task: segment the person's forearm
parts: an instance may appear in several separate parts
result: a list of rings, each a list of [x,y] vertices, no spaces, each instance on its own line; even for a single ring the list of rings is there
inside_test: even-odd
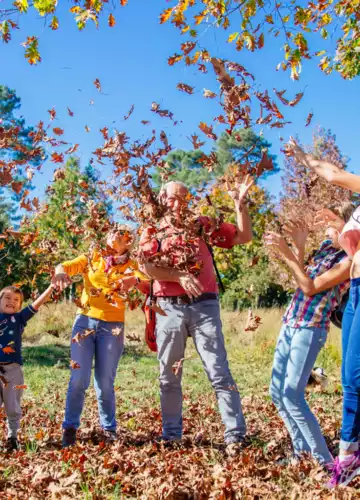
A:
[[[160,281],[164,281],[179,282],[179,280],[184,274],[184,272],[173,268],[156,266],[149,263],[141,265],[140,270],[146,274],[149,278],[154,279]]]
[[[354,192],[360,193],[360,176],[347,172],[341,169],[335,165],[327,161],[314,159],[311,155],[306,155],[306,165],[311,168],[320,176],[325,179],[332,184],[336,185],[343,188],[348,189]]]
[[[307,276],[304,270],[303,265],[300,264],[295,256],[289,256],[284,256],[284,262],[290,268],[291,273],[300,289],[307,295],[310,296],[316,292],[314,282],[309,276]]]
[[[47,300],[51,295],[53,288],[52,286],[49,286],[31,305],[33,309],[38,310]]]
[[[302,270],[304,269],[305,250],[305,245],[297,246],[299,245],[294,245],[294,255],[297,260],[299,265]]]
[[[250,215],[248,209],[246,205],[239,206],[235,204],[237,223],[238,235],[238,239],[237,243],[247,243],[251,241],[253,236],[252,231],[252,227]]]

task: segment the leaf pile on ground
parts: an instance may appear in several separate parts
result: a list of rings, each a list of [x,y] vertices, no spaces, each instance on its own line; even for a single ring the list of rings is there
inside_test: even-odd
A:
[[[215,400],[203,395],[195,401],[185,397],[184,404],[184,442],[171,445],[158,441],[161,429],[160,408],[138,403],[134,410],[118,414],[119,428],[119,439],[113,443],[105,442],[98,428],[97,419],[97,408],[94,398],[84,415],[77,445],[65,450],[60,449],[62,412],[54,417],[40,407],[35,400],[25,400],[21,436],[21,451],[3,455],[0,464],[0,498],[64,499],[71,498],[97,498],[188,499],[276,498],[349,499],[357,497],[359,482],[353,481],[353,487],[331,492],[324,487],[328,475],[311,460],[304,460],[297,465],[279,466],[278,461],[288,456],[291,450],[288,437],[275,409],[269,401],[264,388],[259,396],[247,396],[242,399],[248,427],[248,435],[243,452],[237,458],[227,458],[222,441],[223,430]],[[332,449],[337,446],[339,423],[337,418],[322,411],[321,402],[313,405]],[[50,398],[60,408],[64,400],[55,392]],[[1,420],[2,433],[5,433],[5,421],[3,413]],[[340,405],[340,396],[334,396],[333,404]],[[29,429],[36,433],[29,439]]]

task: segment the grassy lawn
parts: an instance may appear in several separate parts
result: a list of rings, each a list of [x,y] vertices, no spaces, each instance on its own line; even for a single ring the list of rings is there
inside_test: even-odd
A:
[[[24,337],[24,361],[26,390],[23,401],[24,414],[21,433],[22,450],[16,454],[6,455],[0,463],[0,498],[201,498],[353,498],[359,494],[357,489],[349,488],[331,497],[322,487],[325,477],[324,472],[312,462],[304,461],[298,466],[280,467],[274,462],[291,451],[287,434],[270,401],[268,391],[274,347],[281,323],[281,311],[261,311],[262,325],[256,332],[243,332],[247,314],[223,312],[223,322],[231,370],[241,392],[248,429],[247,446],[242,455],[234,460],[225,457],[222,445],[223,428],[217,410],[215,397],[194,347],[189,338],[184,364],[183,386],[184,402],[184,444],[170,449],[154,441],[161,431],[158,390],[158,364],[155,356],[143,343],[127,342],[125,352],[120,362],[116,379],[117,408],[120,439],[113,445],[104,443],[99,433],[95,394],[92,385],[88,392],[77,447],[71,450],[60,450],[61,430],[66,390],[69,377],[69,339],[74,313],[73,305],[62,304],[46,308],[29,324]],[[331,380],[325,394],[312,389],[307,397],[320,421],[331,448],[336,452],[341,412],[341,395],[339,382],[340,348],[340,332],[335,329],[330,332],[327,344],[316,363],[325,369]],[[126,328],[127,333],[143,336],[143,318],[139,312],[128,313]],[[5,434],[5,422],[1,418],[1,428]]]

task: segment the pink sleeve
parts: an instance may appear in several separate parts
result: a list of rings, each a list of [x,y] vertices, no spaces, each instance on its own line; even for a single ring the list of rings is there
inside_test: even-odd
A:
[[[230,249],[234,246],[234,239],[237,232],[237,228],[234,224],[226,223],[222,223],[219,228],[219,229],[214,231],[211,235],[211,242],[213,245],[221,248]]]

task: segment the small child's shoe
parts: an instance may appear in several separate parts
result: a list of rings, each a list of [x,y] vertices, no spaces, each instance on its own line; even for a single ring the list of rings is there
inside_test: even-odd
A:
[[[16,437],[9,437],[7,440],[6,444],[6,448],[8,452],[18,450],[19,446],[19,445],[18,441]]]
[[[340,486],[347,486],[356,476],[360,474],[360,457],[359,453],[355,453],[344,460],[340,460],[338,456],[332,468],[332,477],[330,481],[325,485],[329,488],[334,488]]]

